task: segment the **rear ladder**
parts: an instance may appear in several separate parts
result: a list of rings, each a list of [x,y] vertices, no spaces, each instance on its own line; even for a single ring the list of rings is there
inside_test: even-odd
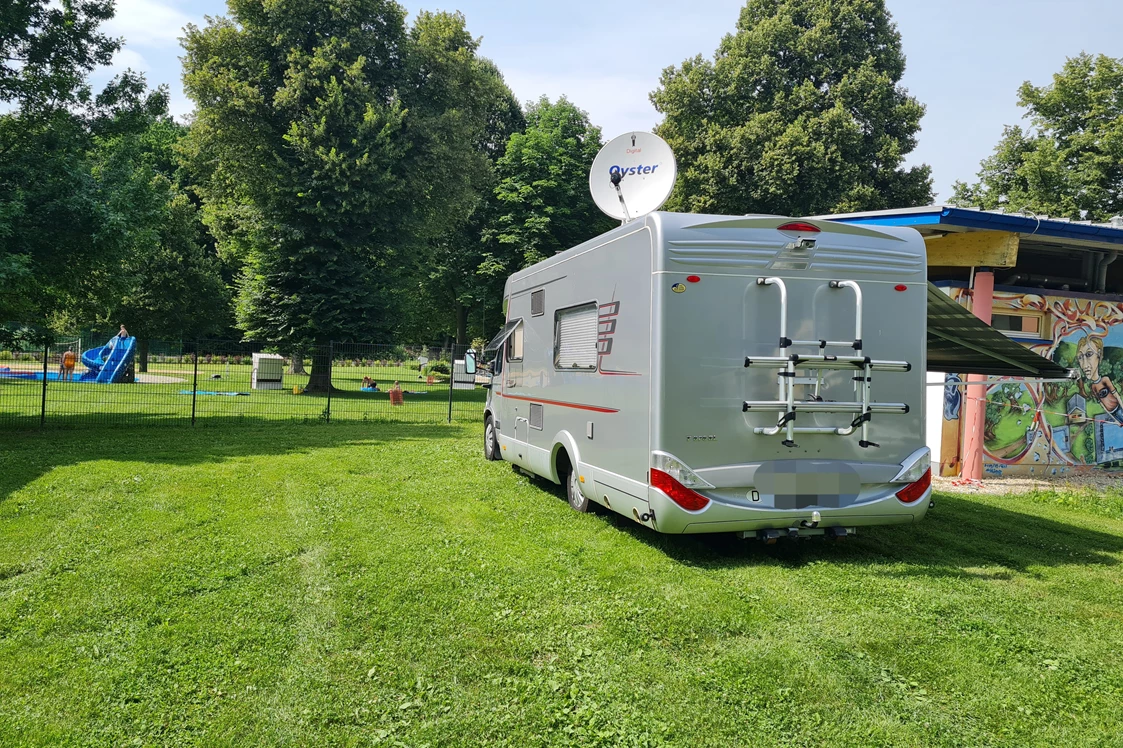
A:
[[[742,411],[762,410],[778,412],[779,418],[775,427],[756,427],[753,433],[773,436],[784,431],[786,438],[781,442],[788,447],[795,447],[794,434],[824,434],[846,436],[861,428],[859,446],[864,448],[881,446],[869,440],[869,427],[873,414],[908,414],[909,406],[905,403],[871,403],[872,371],[909,372],[912,365],[905,361],[873,360],[863,353],[862,329],[863,301],[861,288],[856,281],[832,280],[827,284],[830,289],[852,289],[856,300],[855,336],[851,341],[809,340],[793,340],[787,337],[788,295],[784,281],[777,277],[759,277],[755,284],[759,286],[776,286],[780,293],[780,356],[745,357],[744,366],[781,369],[777,376],[779,391],[778,399],[767,401],[744,401]],[[850,402],[823,401],[821,396],[822,370],[851,369],[857,371],[854,381],[855,400]],[[851,413],[857,415],[848,427],[798,427],[794,425],[797,411],[825,413]],[[810,402],[795,402],[795,388],[798,383],[815,385],[814,393]],[[846,348],[853,351],[853,355],[832,355],[827,353],[827,348]],[[795,353],[791,348],[813,346],[819,350],[816,354]],[[798,369],[810,370],[811,376],[800,378]]]

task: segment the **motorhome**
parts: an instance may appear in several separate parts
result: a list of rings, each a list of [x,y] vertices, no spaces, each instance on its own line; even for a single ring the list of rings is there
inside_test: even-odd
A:
[[[504,289],[506,324],[484,351],[493,363],[485,412],[485,456],[563,485],[572,508],[584,512],[595,503],[663,533],[734,532],[770,540],[783,535],[845,535],[862,526],[916,522],[929,510],[931,473],[924,429],[927,279],[924,241],[909,228],[870,228],[826,221],[762,216],[735,217],[652,212],[510,276]]]

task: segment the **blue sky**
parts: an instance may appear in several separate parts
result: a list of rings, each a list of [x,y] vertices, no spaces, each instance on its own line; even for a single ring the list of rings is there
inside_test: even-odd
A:
[[[917,147],[908,161],[932,165],[937,199],[949,197],[953,181],[973,179],[980,160],[990,153],[1005,124],[1018,124],[1023,113],[1016,105],[1016,88],[1025,80],[1045,85],[1068,57],[1085,51],[1123,58],[1123,4],[1117,0],[954,0],[944,1],[887,0],[900,32],[908,62],[903,84],[928,107]],[[408,10],[461,10],[472,33],[482,39],[481,53],[498,63],[514,93],[523,100],[564,94],[587,111],[608,137],[631,130],[650,130],[660,118],[647,99],[664,69],[696,54],[712,55],[722,36],[733,31],[742,0],[643,1],[627,3],[581,0],[563,2],[489,2],[485,0],[405,1]],[[181,91],[178,37],[185,22],[202,24],[204,15],[221,15],[226,9],[224,0],[117,0],[118,14],[108,29],[127,40],[114,65],[144,71],[152,84],[169,84],[174,114],[186,115],[192,106]]]

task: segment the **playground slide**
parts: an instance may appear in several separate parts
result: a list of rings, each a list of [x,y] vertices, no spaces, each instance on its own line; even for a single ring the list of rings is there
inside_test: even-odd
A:
[[[116,339],[116,345],[110,350],[109,344],[83,352],[81,358],[88,371],[82,375],[79,381],[106,383],[121,383],[134,358],[136,341],[134,337]]]

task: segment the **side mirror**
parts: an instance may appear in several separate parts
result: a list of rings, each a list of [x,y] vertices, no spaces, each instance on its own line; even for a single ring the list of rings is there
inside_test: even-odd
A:
[[[468,375],[475,375],[477,368],[476,355],[474,351],[469,350],[465,354],[465,373]]]

